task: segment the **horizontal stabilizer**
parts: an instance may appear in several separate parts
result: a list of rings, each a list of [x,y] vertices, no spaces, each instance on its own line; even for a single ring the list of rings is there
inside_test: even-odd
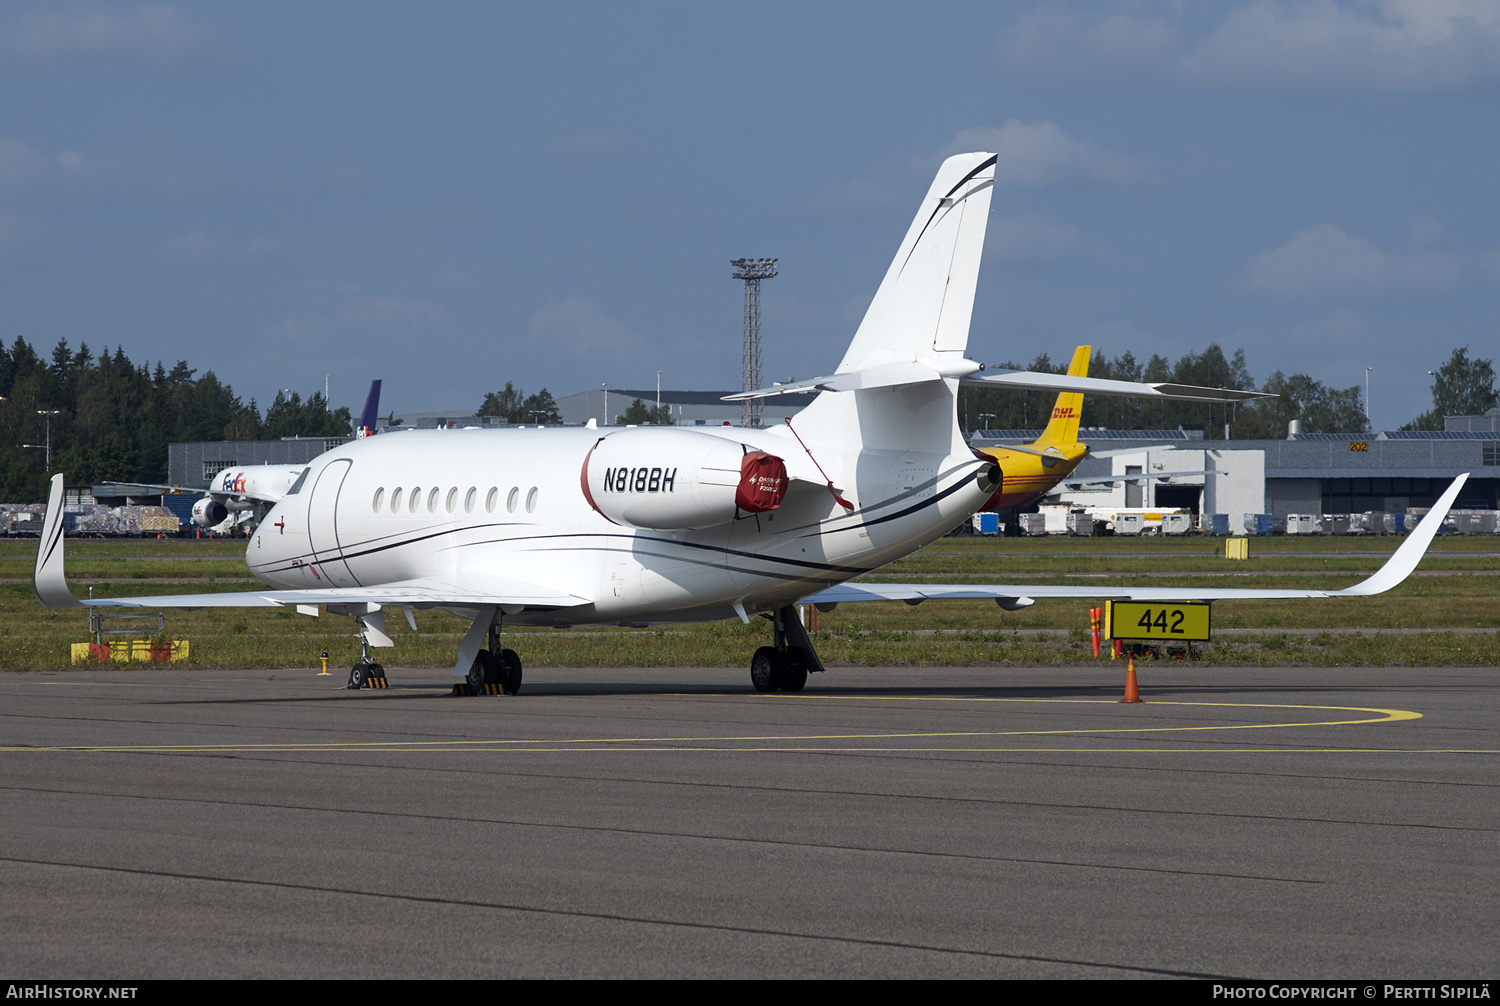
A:
[[[1142,601],[1174,601],[1256,599],[1284,599],[1368,596],[1385,592],[1405,580],[1416,567],[1446,517],[1468,475],[1460,474],[1448,487],[1431,510],[1381,568],[1361,582],[1341,590],[1300,590],[1288,589],[1077,586],[968,584],[964,585],[874,583],[844,583],[803,598],[801,603],[826,604],[882,600],[900,600],[915,603],[931,599],[995,599],[1005,607],[1022,606],[1027,599],[1050,598],[1099,598]]]
[[[729,401],[773,397],[787,394],[814,391],[833,391],[840,392],[899,386],[940,380],[945,376],[930,366],[913,363],[884,365],[759,389],[723,396],[722,400]]]

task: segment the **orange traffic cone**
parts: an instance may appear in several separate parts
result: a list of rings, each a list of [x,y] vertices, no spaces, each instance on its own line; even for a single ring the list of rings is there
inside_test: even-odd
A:
[[[1135,670],[1134,652],[1130,653],[1127,675],[1127,679],[1124,696],[1119,702],[1123,703],[1139,703],[1143,701],[1139,695]]]

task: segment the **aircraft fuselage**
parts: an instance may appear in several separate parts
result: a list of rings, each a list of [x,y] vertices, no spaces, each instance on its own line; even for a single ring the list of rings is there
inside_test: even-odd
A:
[[[985,502],[984,464],[971,455],[866,450],[841,456],[814,446],[818,460],[852,509],[841,506],[826,483],[794,476],[778,508],[698,528],[642,529],[613,522],[592,506],[583,486],[585,460],[602,437],[622,437],[615,446],[628,448],[634,435],[646,446],[649,428],[538,428],[497,430],[415,431],[357,441],[316,458],[297,492],[283,497],[262,522],[246,551],[253,575],[275,588],[370,587],[424,577],[464,583],[470,573],[491,573],[588,597],[591,604],[521,612],[507,621],[554,625],[681,622],[720,619],[774,609],[885,564],[942,535]],[[807,451],[785,429],[687,428],[685,432],[784,457],[795,472],[809,468]],[[671,458],[646,452],[631,472],[625,492],[677,492],[688,479]]]

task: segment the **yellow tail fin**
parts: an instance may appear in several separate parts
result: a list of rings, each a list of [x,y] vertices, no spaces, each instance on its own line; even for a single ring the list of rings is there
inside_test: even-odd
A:
[[[1076,443],[1084,394],[1064,392],[1058,395],[1049,423],[1036,443],[1039,446],[1057,446]],[[1066,373],[1070,376],[1087,376],[1091,353],[1091,346],[1083,344],[1076,349]]]

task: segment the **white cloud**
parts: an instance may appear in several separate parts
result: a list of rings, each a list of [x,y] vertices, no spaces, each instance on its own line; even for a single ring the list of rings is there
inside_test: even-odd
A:
[[[617,157],[627,152],[627,144],[614,134],[599,130],[588,130],[556,135],[546,140],[545,149],[550,156],[570,166],[579,167],[597,164]]]
[[[161,65],[178,65],[209,54],[216,45],[216,32],[192,21],[170,6],[144,5],[123,13],[94,9],[59,10],[51,7],[29,11],[0,28],[0,54],[15,60],[45,61],[119,57]]]
[[[1320,224],[1295,234],[1288,243],[1259,255],[1248,265],[1244,278],[1245,285],[1258,292],[1279,295],[1319,296],[1352,294],[1371,295],[1451,290],[1467,280],[1473,266],[1464,256],[1433,253],[1410,255],[1389,254],[1360,238],[1348,235],[1332,224]]]
[[[1179,22],[1180,15],[1142,12],[1137,4],[1111,12],[1079,12],[1066,3],[1051,2],[1022,13],[1002,32],[1000,56],[1003,63],[1012,71],[1039,76],[1064,78],[1167,65],[1179,59],[1188,42],[1186,32]]]
[[[1500,288],[1500,250],[1492,250],[1480,256],[1480,269],[1485,283],[1492,287]]]
[[[421,336],[443,317],[441,304],[427,300],[369,293],[356,284],[319,282],[310,285],[305,296],[307,307],[268,327],[269,334],[279,339],[299,344],[349,340],[390,342],[394,339]]]
[[[1419,215],[1412,218],[1408,226],[1407,237],[1409,243],[1415,247],[1426,247],[1434,244],[1441,239],[1445,231],[1444,224],[1432,217],[1424,215]]]
[[[256,238],[238,242],[230,242],[211,238],[198,230],[174,235],[165,242],[164,250],[170,257],[202,261],[213,260],[244,260],[262,258],[273,254],[279,249],[275,243],[266,239]]]
[[[1052,122],[1025,123],[1018,119],[1009,119],[1001,127],[987,126],[961,130],[943,149],[941,156],[972,150],[991,150],[997,153],[996,186],[1035,187],[1060,184],[1102,184],[1112,186],[1134,186],[1150,180],[1150,173],[1143,164],[1125,155],[1070,136]]]
[[[884,210],[903,205],[903,198],[910,200],[910,185],[897,184],[895,180],[877,180],[865,177],[859,177],[824,191],[821,201],[830,208],[840,212],[859,213]],[[885,171],[895,177],[898,172]],[[930,174],[924,166],[923,174]],[[903,177],[901,181],[910,181]]]
[[[43,232],[43,228],[35,221],[16,217],[0,209],[0,252],[23,252],[31,249]]]
[[[1028,123],[1012,117],[999,126],[979,126],[960,130],[938,152],[878,163],[846,183],[824,191],[823,204],[842,213],[884,212],[893,209],[909,210],[913,184],[928,185],[940,161],[955,154],[986,149],[996,153],[996,186],[1024,188],[1069,185],[1080,185],[1128,188],[1150,184],[1154,176],[1149,166],[1126,155],[1069,135],[1053,122],[1043,121]]]
[[[1118,3],[1112,11],[1080,11],[1065,2],[1048,3],[1021,14],[1002,34],[1001,61],[1016,73],[1067,78],[1118,75],[1160,77],[1214,85],[1281,88],[1294,87],[1411,91],[1453,90],[1500,83],[1500,5],[1490,0],[1247,0],[1232,6],[1212,31],[1191,33],[1195,16],[1176,3]]]
[[[47,158],[20,140],[0,139],[0,186],[15,187],[31,183],[42,177],[47,167]]]
[[[108,180],[118,173],[118,166],[69,149],[50,155],[37,150],[20,140],[0,139],[0,187],[18,187],[55,182],[94,185]]]
[[[533,343],[551,348],[565,348],[572,356],[582,359],[593,359],[603,355],[624,363],[648,348],[646,340],[619,321],[607,316],[591,299],[576,296],[560,301],[549,301],[533,314],[529,323],[529,334]]]
[[[1055,262],[1079,257],[1087,251],[1076,226],[1045,216],[1024,214],[993,220],[989,223],[986,253],[999,260],[1020,263],[1033,262]]]

